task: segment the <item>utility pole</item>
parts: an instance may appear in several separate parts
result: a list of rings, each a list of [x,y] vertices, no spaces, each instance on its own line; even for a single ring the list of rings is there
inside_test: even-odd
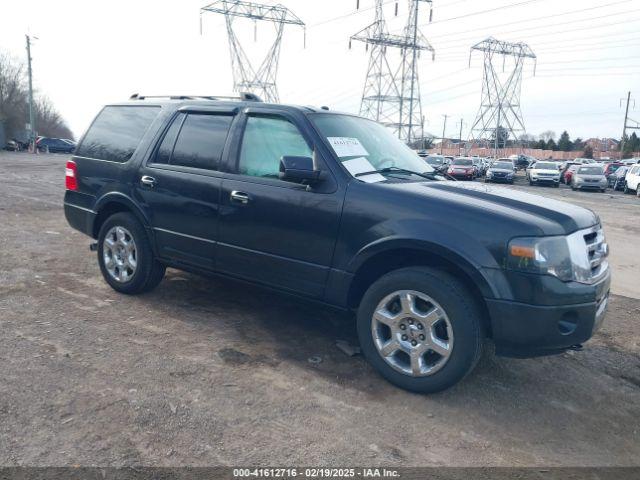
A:
[[[443,149],[445,137],[446,129],[447,118],[450,116],[446,114],[443,115],[444,119],[443,132],[441,142],[440,155],[444,154],[443,153]]]
[[[624,122],[623,133],[621,141],[620,152],[621,150],[621,156],[623,155],[625,143],[626,141],[626,135],[628,119],[629,109],[631,98],[631,93],[629,90],[626,102],[626,107],[625,118]]]
[[[360,115],[376,120],[391,129],[398,138],[410,144],[419,138],[424,138],[422,110],[418,69],[419,53],[424,50],[434,53],[434,49],[421,32],[418,25],[419,2],[432,4],[432,0],[409,0],[409,16],[401,35],[389,33],[383,12],[384,0],[375,0],[375,22],[357,33],[350,38],[349,47],[352,41],[365,42],[367,50],[371,48],[369,64],[360,109]],[[401,56],[400,64],[396,65],[387,52],[392,48],[400,50]]]
[[[460,121],[460,125],[459,140],[459,156],[461,155],[462,141],[463,120],[461,117]]]
[[[35,142],[36,138],[36,130],[34,110],[33,92],[32,71],[31,43],[31,39],[29,35],[25,35],[26,39],[26,45],[28,65],[28,81],[29,93],[28,104],[29,108],[30,140],[32,151],[34,153],[36,153],[36,146]]]
[[[245,92],[255,93],[268,103],[279,103],[279,95],[276,82],[282,41],[285,25],[291,25],[305,27],[305,23],[291,11],[281,5],[271,5],[261,4],[240,0],[218,0],[200,9],[201,14],[210,13],[224,15],[227,29],[235,91],[240,93]],[[257,35],[256,21],[262,21],[272,23],[275,28],[275,38],[259,67],[255,67],[246,54],[234,29],[233,23],[238,17],[254,21],[254,40]]]
[[[478,51],[483,53],[484,59],[484,68],[480,108],[470,131],[470,141],[489,141],[491,131],[495,136],[494,147],[497,153],[503,134],[505,143],[510,138],[518,139],[518,132],[526,132],[520,104],[524,63],[528,58],[537,61],[536,55],[527,44],[500,41],[490,37],[471,47],[471,53]],[[502,65],[500,70],[499,59]]]

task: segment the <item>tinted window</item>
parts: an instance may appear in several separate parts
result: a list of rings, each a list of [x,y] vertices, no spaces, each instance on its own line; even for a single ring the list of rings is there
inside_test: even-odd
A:
[[[173,150],[170,164],[205,169],[215,169],[220,161],[229,129],[233,118],[232,116],[196,114],[188,114],[183,123]]]
[[[178,133],[186,115],[181,112],[174,120],[165,135],[155,155],[154,163],[165,164],[169,164]]]
[[[594,175],[602,175],[603,173],[602,169],[599,167],[580,167],[578,172],[579,174]]]
[[[469,159],[455,159],[453,163],[454,165],[469,166],[473,165],[473,161]]]
[[[248,117],[242,144],[239,165],[239,173],[247,175],[263,177],[278,177],[280,160],[284,156],[301,156],[310,157],[314,154],[295,125],[285,119],[278,117]]]
[[[535,169],[548,170],[552,170],[557,168],[556,164],[547,162],[543,163],[539,162],[535,164],[533,168]]]
[[[444,163],[444,159],[441,157],[427,157],[426,160],[430,165],[441,165]]]
[[[160,111],[160,107],[132,106],[108,106],[103,109],[89,129],[77,151],[77,155],[91,158],[121,162],[125,162],[129,160],[135,151],[147,130]]]
[[[493,164],[491,168],[500,169],[508,169],[512,170],[513,168],[513,164],[509,162],[498,162],[494,164]]]

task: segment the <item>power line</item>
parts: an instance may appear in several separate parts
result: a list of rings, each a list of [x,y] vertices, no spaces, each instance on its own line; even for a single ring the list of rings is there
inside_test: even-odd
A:
[[[483,14],[512,8],[529,4],[545,0],[526,0],[517,3],[485,10],[448,18],[440,20],[433,21],[432,24],[448,22],[449,21],[461,19]],[[425,26],[429,24],[424,24],[419,26]]]
[[[634,0],[620,0],[618,1],[592,7],[568,11],[563,13],[555,14],[552,16],[555,18],[581,12],[586,12],[630,2]],[[467,33],[477,31],[487,31],[485,30],[505,26],[510,26],[515,24],[524,23],[541,20],[549,20],[549,15],[544,16],[538,17],[531,19],[526,19],[495,25],[482,27],[466,31]],[[440,35],[436,35],[431,38],[435,39],[440,39],[446,37],[459,35],[457,31],[456,33],[451,33]]]
[[[562,26],[588,21],[592,21],[597,19],[592,17],[593,18],[588,18],[563,22],[541,26],[530,27],[517,30],[512,30],[504,32],[500,32],[499,35],[502,36],[514,33],[520,33],[527,30],[537,30],[549,28],[551,27]],[[640,12],[640,8],[598,17],[597,20],[632,13]],[[453,43],[461,43],[466,40],[476,38],[476,36],[441,42],[439,45]],[[553,31],[551,32],[542,32],[538,35],[552,35],[556,33],[564,33],[567,31],[561,31],[557,32]],[[610,25],[617,25],[625,22],[618,22],[613,24],[597,25],[600,27]],[[450,48],[451,47],[439,47],[439,50]],[[593,25],[588,27],[584,29],[592,29]],[[529,36],[536,36],[534,35],[526,35]]]

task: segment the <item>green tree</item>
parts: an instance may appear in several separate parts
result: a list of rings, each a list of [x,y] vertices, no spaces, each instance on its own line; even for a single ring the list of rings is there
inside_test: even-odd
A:
[[[589,145],[587,145],[583,153],[583,158],[592,159],[593,159],[593,148]]]
[[[571,151],[573,146],[572,141],[571,143],[570,137],[567,131],[565,130],[561,135],[558,142],[557,147],[560,151]]]
[[[547,143],[546,145],[546,149],[549,150],[557,151],[558,149],[558,147],[555,141],[554,141],[552,137]]]
[[[547,144],[544,139],[540,139],[535,145],[535,148],[542,149],[540,150],[545,150],[547,146]]]
[[[577,137],[573,142],[573,150],[576,151],[580,151],[584,149],[584,141],[581,139],[583,138]]]

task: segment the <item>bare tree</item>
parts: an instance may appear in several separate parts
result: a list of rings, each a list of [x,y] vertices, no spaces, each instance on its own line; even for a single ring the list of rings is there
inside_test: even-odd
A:
[[[4,128],[5,133],[8,138],[24,136],[28,115],[28,91],[25,66],[21,61],[0,50],[0,128]],[[39,135],[61,138],[74,138],[72,133],[59,113],[47,97],[38,96],[35,102],[36,123]]]
[[[548,143],[551,140],[555,140],[556,136],[556,132],[549,130],[546,131],[541,133],[539,136],[540,139],[543,140]]]

